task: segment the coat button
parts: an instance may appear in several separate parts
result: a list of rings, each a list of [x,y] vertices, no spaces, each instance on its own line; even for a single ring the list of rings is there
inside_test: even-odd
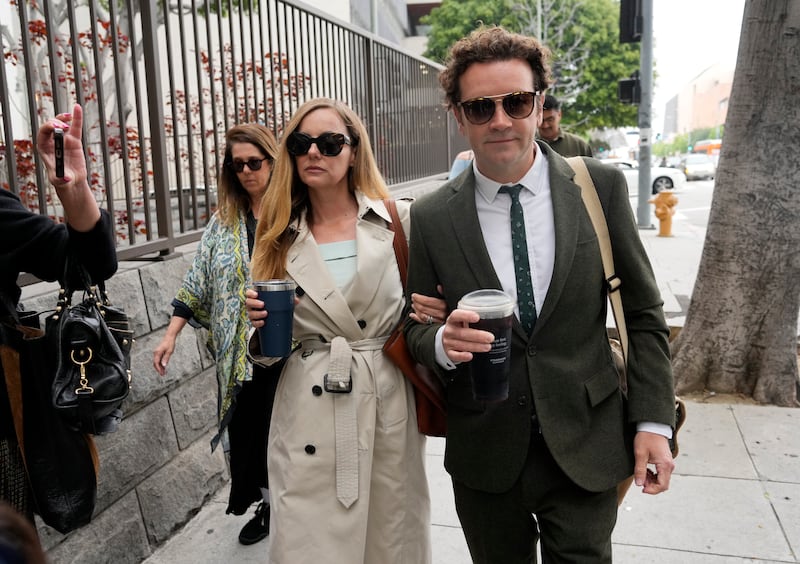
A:
[[[360,328],[363,329],[367,326],[367,322],[365,320],[361,319],[357,322]]]
[[[295,291],[297,297],[300,297],[304,296],[305,292],[302,288],[298,286]]]
[[[535,346],[534,345],[530,345],[527,350],[528,355],[531,356],[535,356],[537,355],[537,351]]]
[[[316,449],[314,445],[313,445],[310,444],[305,446],[305,452],[310,455],[316,454],[315,453]]]
[[[322,393],[322,387],[318,385],[315,385],[312,387],[312,391],[313,395],[318,396],[320,396]]]
[[[517,402],[519,406],[523,406],[527,405],[527,397],[524,395],[522,395],[518,397]]]

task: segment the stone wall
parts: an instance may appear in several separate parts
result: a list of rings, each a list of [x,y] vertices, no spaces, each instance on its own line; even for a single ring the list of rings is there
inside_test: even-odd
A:
[[[168,260],[122,262],[116,275],[106,283],[111,302],[124,308],[132,320],[136,340],[132,353],[132,390],[123,405],[124,418],[117,433],[95,437],[100,459],[96,509],[91,524],[67,535],[62,535],[39,521],[39,534],[50,559],[54,564],[139,563],[188,522],[230,478],[222,446],[211,452],[210,443],[216,424],[217,387],[213,361],[205,346],[207,332],[186,327],[179,336],[166,375],[161,378],[152,366],[153,351],[163,336],[172,311],[170,305],[191,263],[196,247],[194,243],[181,248]],[[23,288],[21,303],[29,310],[46,311],[55,306],[58,288],[57,284],[41,283]],[[436,188],[443,180],[439,178],[393,187],[394,197],[418,195]]]

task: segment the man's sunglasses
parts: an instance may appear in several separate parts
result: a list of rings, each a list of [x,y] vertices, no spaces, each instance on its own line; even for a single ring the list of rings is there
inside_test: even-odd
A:
[[[315,138],[311,137],[307,134],[296,131],[289,135],[286,144],[287,150],[291,156],[297,156],[306,155],[309,151],[312,144],[316,144],[319,151],[323,156],[332,157],[339,155],[342,150],[344,145],[354,145],[349,137],[341,133],[327,132]]]
[[[243,172],[245,165],[252,171],[256,171],[260,170],[264,161],[269,159],[269,157],[265,157],[261,159],[253,158],[246,161],[242,161],[236,160],[227,162],[226,165],[237,173]]]
[[[538,92],[519,91],[500,95],[480,97],[465,101],[459,103],[467,120],[475,125],[481,125],[490,121],[495,113],[497,101],[501,101],[503,109],[508,116],[514,119],[524,119],[530,116],[533,110]]]

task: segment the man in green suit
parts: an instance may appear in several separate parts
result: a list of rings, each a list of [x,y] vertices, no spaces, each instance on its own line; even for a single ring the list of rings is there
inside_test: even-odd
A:
[[[474,563],[511,564],[536,561],[536,543],[540,540],[543,562],[611,563],[611,534],[617,518],[616,484],[631,474],[645,493],[654,494],[667,490],[674,465],[668,443],[674,422],[674,397],[668,345],[668,332],[654,275],[636,229],[622,173],[586,158],[607,218],[630,340],[627,401],[623,401],[606,334],[606,289],[598,241],[568,163],[544,143],[535,143],[545,91],[549,84],[548,51],[534,39],[496,28],[481,28],[454,45],[447,67],[440,76],[447,102],[475,154],[473,166],[435,192],[420,198],[411,208],[409,293],[432,296],[440,284],[450,312],[444,324],[408,322],[404,329],[412,355],[438,372],[446,387],[449,423],[444,465],[452,477],[456,506]],[[463,295],[480,288],[502,289],[517,301],[511,344],[511,370],[508,399],[493,404],[474,400],[468,366],[473,354],[490,350],[493,334],[468,327],[480,317],[456,306]],[[513,226],[523,226],[528,253],[513,253]],[[517,300],[519,288],[532,288],[532,298]],[[523,210],[524,221],[510,221],[515,206]],[[502,185],[520,191],[515,201]],[[526,258],[528,266],[521,270],[515,262]]]

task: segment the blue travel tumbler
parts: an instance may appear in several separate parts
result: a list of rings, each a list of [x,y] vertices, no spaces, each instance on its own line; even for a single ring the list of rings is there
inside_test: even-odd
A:
[[[259,328],[259,335],[262,355],[269,357],[287,357],[291,351],[292,339],[292,329],[295,293],[295,283],[290,280],[268,280],[255,282],[254,287],[258,294],[258,298],[265,303],[265,309],[268,313],[263,327]]]

